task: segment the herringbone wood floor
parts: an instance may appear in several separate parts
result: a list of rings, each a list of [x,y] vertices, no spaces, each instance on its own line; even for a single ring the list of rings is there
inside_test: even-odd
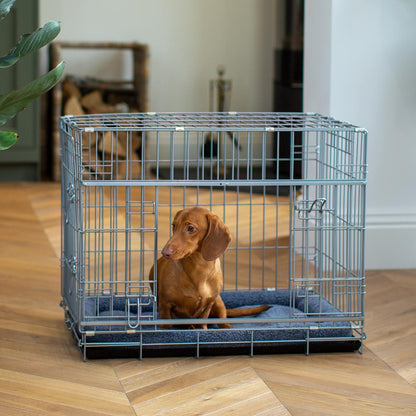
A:
[[[59,307],[60,291],[59,249],[60,245],[60,190],[57,184],[0,184],[0,415],[230,415],[288,415],[297,416],[376,415],[416,415],[416,271],[367,271],[366,322],[367,339],[362,356],[358,353],[260,356],[250,357],[181,358],[94,360],[83,362],[70,334],[65,328],[62,311]]]

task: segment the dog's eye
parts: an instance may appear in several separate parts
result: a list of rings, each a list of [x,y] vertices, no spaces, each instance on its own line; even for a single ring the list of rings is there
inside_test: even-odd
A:
[[[187,232],[192,233],[196,230],[195,227],[191,226],[193,225],[188,225],[187,228]]]

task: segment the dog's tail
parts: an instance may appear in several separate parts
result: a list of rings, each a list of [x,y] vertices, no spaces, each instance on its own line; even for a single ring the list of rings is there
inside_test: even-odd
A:
[[[264,311],[268,310],[271,306],[267,305],[260,305],[262,306],[251,307],[253,308],[232,309],[227,309],[227,317],[230,318],[244,316],[252,315],[256,315]]]

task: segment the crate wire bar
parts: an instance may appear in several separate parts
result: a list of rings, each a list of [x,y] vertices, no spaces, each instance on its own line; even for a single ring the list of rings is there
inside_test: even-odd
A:
[[[318,114],[302,113],[154,113],[108,114],[60,117],[62,171],[62,301],[67,323],[84,353],[102,347],[132,348],[139,356],[169,353],[195,355],[246,351],[251,355],[258,352],[310,350],[335,346],[361,348],[364,337],[364,251],[367,168],[366,156],[367,134],[365,129]],[[172,320],[173,325],[208,322],[208,330],[178,328],[165,331],[159,327],[165,322],[158,318],[156,280],[149,272],[170,234],[172,218],[179,209],[197,205],[205,207],[220,217],[230,229],[232,240],[221,260],[224,274],[224,301],[229,308],[266,302],[274,306],[267,312],[255,317],[226,319],[234,328],[225,330],[216,327],[222,320]],[[132,155],[132,133],[141,137],[141,155]],[[209,140],[218,145],[218,152],[209,152],[204,144]],[[278,154],[281,142],[289,149],[286,157]],[[301,167],[301,178],[294,174]]]

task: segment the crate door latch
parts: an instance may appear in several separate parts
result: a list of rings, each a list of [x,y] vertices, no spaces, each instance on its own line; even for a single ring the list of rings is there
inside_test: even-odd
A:
[[[322,216],[324,210],[324,206],[326,202],[326,198],[318,198],[313,201],[307,200],[299,201],[296,205],[296,209],[298,212],[298,218],[301,220],[316,219]]]

